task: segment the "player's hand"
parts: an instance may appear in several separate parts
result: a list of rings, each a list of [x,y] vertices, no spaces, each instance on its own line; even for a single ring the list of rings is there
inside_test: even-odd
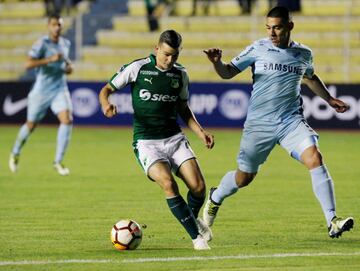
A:
[[[331,106],[335,109],[337,113],[343,113],[347,111],[350,107],[350,106],[341,100],[335,98],[331,98],[328,102],[330,106]]]
[[[48,58],[50,63],[59,61],[59,60],[63,59],[63,55],[61,53],[57,53],[53,55]]]
[[[206,132],[204,132],[204,139],[203,139],[207,148],[210,149],[212,149],[215,143],[214,138],[214,136],[213,135]]]
[[[65,67],[65,73],[67,74],[71,74],[73,71],[73,66],[71,62],[66,62]]]
[[[108,104],[108,105],[102,108],[103,109],[103,113],[106,117],[110,118],[117,114],[117,108],[116,106],[112,104]]]
[[[207,56],[209,60],[213,63],[217,63],[217,62],[221,61],[222,55],[222,50],[218,48],[210,48],[202,51],[207,55]]]

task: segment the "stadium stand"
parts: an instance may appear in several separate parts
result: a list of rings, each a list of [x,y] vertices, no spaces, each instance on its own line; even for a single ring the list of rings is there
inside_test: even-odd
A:
[[[144,0],[117,1],[100,0],[91,2],[86,7],[66,18],[67,33],[75,43],[79,31],[74,25],[75,17],[82,17],[82,47],[76,47],[80,51],[73,55],[77,57],[75,62],[76,72],[71,76],[71,80],[106,80],[123,64],[151,53],[159,33],[149,32],[145,12]],[[190,16],[192,0],[177,0],[176,16],[169,16],[166,8],[160,20],[160,31],[170,28],[178,30],[184,37],[183,51],[179,61],[188,69],[191,81],[219,81],[202,52],[206,48],[216,46],[224,48],[224,60],[228,61],[254,40],[265,36],[264,17],[268,8],[268,0],[257,0],[254,5],[252,15],[240,15],[241,11],[236,0],[216,0],[210,8],[208,16],[204,16],[200,8],[197,16]],[[302,0],[302,12],[294,14],[295,27],[293,38],[311,47],[314,51],[316,71],[327,83],[360,83],[360,1],[348,0],[339,1],[335,0]],[[0,66],[3,72],[0,76],[0,80],[17,79],[23,72],[24,55],[35,38],[45,31],[42,1],[19,2],[8,0],[0,5]],[[246,74],[232,79],[237,82],[251,82],[251,74],[248,70]],[[34,13],[27,12],[30,8]]]
[[[24,68],[24,64],[27,53],[33,43],[42,35],[47,34],[45,10],[43,1],[27,1],[3,0],[0,6],[0,67],[1,71],[0,76],[0,80],[5,81],[21,79],[25,71]],[[71,28],[74,20],[72,16],[66,16],[64,19],[64,33]],[[86,12],[86,7],[82,5],[79,5],[79,12]]]

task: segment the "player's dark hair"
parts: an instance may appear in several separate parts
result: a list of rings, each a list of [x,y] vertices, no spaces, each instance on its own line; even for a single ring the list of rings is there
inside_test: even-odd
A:
[[[292,20],[291,17],[289,10],[285,7],[281,6],[277,6],[273,8],[268,12],[267,17],[277,18],[281,18],[284,23],[289,22]]]
[[[170,47],[174,48],[178,48],[181,46],[182,42],[182,38],[180,34],[174,30],[167,30],[161,33],[159,40],[159,44],[161,43],[165,43],[169,45]]]
[[[52,19],[56,19],[59,20],[61,18],[60,14],[56,13],[51,13],[53,14],[49,14],[48,17],[48,21],[49,23]]]

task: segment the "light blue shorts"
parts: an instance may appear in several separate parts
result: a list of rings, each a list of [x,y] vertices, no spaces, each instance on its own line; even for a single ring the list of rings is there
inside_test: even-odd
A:
[[[240,146],[240,150],[237,159],[238,166],[241,171],[249,173],[254,173],[258,172],[260,165],[264,163],[271,151],[275,146],[277,144],[281,145],[290,155],[299,160],[300,155],[306,148],[317,144],[318,135],[308,124],[304,118],[300,117],[297,117],[292,120],[285,123],[281,122],[253,121],[246,123],[243,132]]]
[[[56,115],[63,111],[68,110],[72,113],[72,105],[69,91],[66,88],[65,90],[45,95],[41,93],[37,92],[31,92],[28,96],[27,116],[27,120],[33,122],[39,122],[46,114],[48,109],[51,108],[52,112]]]

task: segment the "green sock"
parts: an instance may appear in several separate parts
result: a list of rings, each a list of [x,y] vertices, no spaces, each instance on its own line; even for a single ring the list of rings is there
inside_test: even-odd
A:
[[[193,213],[195,218],[197,218],[200,210],[205,200],[205,196],[201,197],[198,197],[194,195],[189,191],[188,190],[187,197],[188,205],[190,209],[191,209]]]
[[[185,229],[191,237],[192,239],[196,239],[199,233],[198,230],[196,223],[195,218],[191,210],[182,197],[182,196],[179,195],[172,198],[168,198],[166,199],[169,207],[174,216],[175,216]]]

